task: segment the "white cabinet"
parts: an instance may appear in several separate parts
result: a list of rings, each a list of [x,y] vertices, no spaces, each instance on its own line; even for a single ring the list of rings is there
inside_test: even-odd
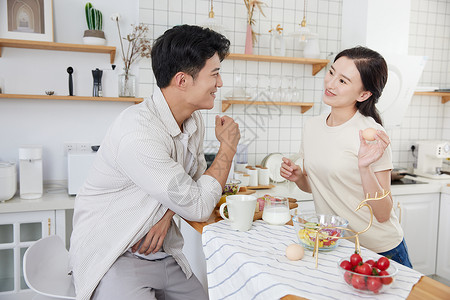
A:
[[[44,211],[19,212],[9,213],[0,213],[0,299],[9,299],[18,294],[29,292],[29,288],[24,281],[22,267],[23,256],[28,247],[32,245],[37,240],[50,235],[57,234],[65,240],[65,214],[64,210],[48,210]]]
[[[405,239],[409,252],[410,259],[414,269],[426,275],[430,275],[435,274],[436,266],[437,237],[438,227],[439,207],[440,193],[404,195],[393,196],[394,202],[400,222],[404,232]]]
[[[437,258],[436,273],[437,275],[446,279],[450,281],[450,219],[448,215],[450,211],[450,194],[441,193],[440,214],[439,221],[438,244]]]

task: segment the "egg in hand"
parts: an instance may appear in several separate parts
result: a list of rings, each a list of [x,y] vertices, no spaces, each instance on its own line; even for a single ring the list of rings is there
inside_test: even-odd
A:
[[[365,140],[370,141],[374,141],[375,139],[376,133],[377,135],[377,130],[373,128],[367,128],[362,131],[362,136]]]
[[[302,259],[304,255],[304,249],[301,245],[297,244],[290,244],[286,249],[286,257],[290,260],[294,261]]]

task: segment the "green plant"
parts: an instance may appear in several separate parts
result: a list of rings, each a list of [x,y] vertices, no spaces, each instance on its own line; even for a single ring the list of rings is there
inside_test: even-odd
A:
[[[89,31],[90,30],[102,30],[102,13],[98,10],[94,8],[90,2],[87,2],[85,7],[85,11],[86,19]]]

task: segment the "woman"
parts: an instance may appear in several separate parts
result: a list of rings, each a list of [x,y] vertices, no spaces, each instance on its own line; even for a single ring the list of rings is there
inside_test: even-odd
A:
[[[317,213],[323,214],[335,214],[347,219],[352,230],[361,231],[369,224],[370,212],[366,207],[355,212],[356,207],[368,194],[372,197],[385,191],[390,191],[390,172],[392,168],[390,141],[382,126],[382,122],[375,106],[387,81],[387,66],[383,56],[372,50],[361,46],[342,51],[337,55],[324,80],[323,102],[331,107],[331,112],[327,115],[323,115],[311,118],[305,123],[301,151],[303,158],[303,169],[284,157],[280,172],[283,177],[290,181],[295,182],[300,189],[306,192],[312,192]],[[367,201],[373,210],[374,218],[371,228],[360,236],[361,245],[373,251],[390,258],[406,266],[411,267],[402,229],[392,208],[393,204],[391,194],[381,199]],[[367,142],[362,136],[362,131],[367,128],[376,128],[375,141]]]

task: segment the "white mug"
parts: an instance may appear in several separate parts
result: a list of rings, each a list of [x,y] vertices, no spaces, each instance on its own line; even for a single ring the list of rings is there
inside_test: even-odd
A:
[[[246,231],[250,229],[252,225],[256,206],[257,198],[251,195],[230,195],[226,197],[226,203],[223,203],[220,207],[220,214],[223,219],[230,223],[232,229],[242,231]],[[224,209],[226,205],[228,209],[228,218],[224,214]]]

